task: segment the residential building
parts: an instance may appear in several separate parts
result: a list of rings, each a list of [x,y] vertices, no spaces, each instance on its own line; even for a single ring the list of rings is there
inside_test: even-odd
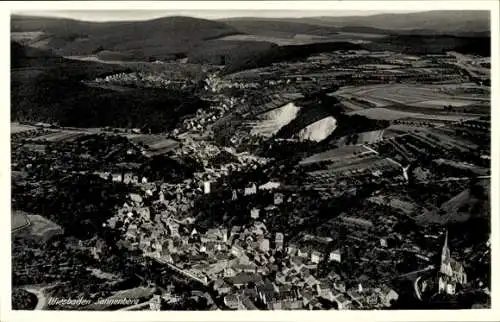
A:
[[[231,309],[236,310],[240,307],[240,299],[238,295],[231,294],[224,296],[224,303],[227,307]]]
[[[253,183],[250,187],[246,187],[244,190],[244,194],[245,196],[252,195],[256,194],[257,190],[257,186],[254,184]]]
[[[131,193],[130,192],[129,197],[133,202],[137,204],[141,204],[143,200],[141,196],[139,194],[133,193]]]
[[[279,188],[281,184],[278,182],[269,181],[269,182],[260,186],[259,185],[259,190],[271,190]]]
[[[337,249],[333,251],[329,254],[329,259],[330,261],[334,261],[341,262],[341,256],[340,249]]]
[[[268,281],[265,281],[265,282],[261,284],[256,287],[257,293],[259,298],[262,303],[267,304],[268,300],[272,298],[275,294],[276,290],[276,286],[272,283]]]
[[[210,194],[211,190],[211,183],[209,181],[205,181],[204,184],[204,194]]]
[[[351,290],[347,292],[348,296],[349,296],[351,301],[355,303],[359,306],[361,307],[363,306],[362,302],[364,301],[363,297],[358,291],[354,290]]]
[[[142,207],[138,209],[138,211],[139,217],[146,221],[150,221],[150,208],[148,207]]]
[[[293,257],[290,259],[290,263],[294,269],[298,272],[300,272],[301,268],[304,266],[303,259],[304,258],[298,257]]]
[[[305,306],[307,307],[311,301],[315,298],[313,292],[310,290],[307,289],[301,292],[303,302],[303,306]]]
[[[309,253],[308,249],[304,247],[301,247],[298,249],[297,256],[304,258],[305,258],[309,257]]]
[[[258,274],[254,273],[247,273],[241,272],[239,273],[238,273],[234,276],[225,278],[226,282],[239,288],[243,286],[247,285],[252,282],[253,283],[257,283],[261,281],[262,281],[262,276]]]
[[[254,209],[251,209],[251,218],[254,219],[258,219],[259,217],[260,209],[256,208],[252,208]]]
[[[351,308],[351,302],[348,298],[343,295],[340,295],[335,298],[335,302],[337,303],[339,311],[340,310],[347,310]]]
[[[320,262],[322,258],[322,254],[321,253],[317,251],[313,251],[312,253],[311,251],[311,262],[316,263],[316,264]]]
[[[239,257],[244,254],[244,249],[239,245],[236,244],[231,247],[231,252],[235,257]]]
[[[318,266],[318,264],[314,262],[309,261],[304,264],[304,267],[310,270],[316,270]]]
[[[268,252],[270,248],[270,244],[269,239],[268,239],[265,238],[260,241],[259,248],[262,252]]]
[[[346,292],[346,286],[344,282],[342,281],[334,281],[333,285],[336,290],[343,293]]]
[[[379,292],[380,300],[381,302],[384,306],[389,307],[391,306],[393,301],[396,301],[399,297],[398,293],[394,290],[386,285],[384,285],[381,289],[380,294]]]
[[[278,294],[274,296],[267,300],[267,305],[268,309],[273,310],[297,310],[303,308],[303,301],[299,299],[296,294],[289,292],[289,294]]]
[[[316,284],[316,290],[318,294],[318,296],[329,300],[332,301],[333,301],[332,287],[331,287],[330,283],[329,283],[325,281],[321,281],[320,283]]]
[[[281,204],[283,203],[284,197],[282,193],[275,193],[274,196],[274,204],[277,205]]]
[[[245,310],[258,310],[258,309],[253,302],[248,296],[243,295],[242,297],[241,295],[240,308],[242,305],[242,309]]]
[[[160,295],[153,295],[153,297],[150,302],[150,310],[159,311],[160,311],[161,307],[161,299]]]
[[[232,277],[236,275],[238,273],[237,270],[231,267],[228,267],[224,268],[223,272],[223,276],[226,277]]]
[[[275,234],[275,248],[277,251],[281,251],[283,248],[284,241],[284,237],[283,233],[279,232]]]
[[[232,265],[232,267],[236,272],[255,273],[257,269],[257,266],[253,264],[244,264],[238,263],[234,265]]]
[[[278,213],[279,209],[279,208],[274,205],[269,205],[264,208],[266,215],[268,215],[270,217],[274,216]]]
[[[231,228],[230,235],[231,236],[240,232],[241,228],[240,226],[234,226]]]
[[[376,292],[371,292],[365,296],[364,302],[370,306],[372,306],[372,307],[378,304],[379,302],[379,297]]]
[[[295,244],[289,244],[287,247],[286,252],[287,250],[287,255],[291,256],[295,256],[297,253],[298,248],[297,247]]]

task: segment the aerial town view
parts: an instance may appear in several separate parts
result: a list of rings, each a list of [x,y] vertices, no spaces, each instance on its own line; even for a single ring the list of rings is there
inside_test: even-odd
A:
[[[325,12],[302,17],[281,12],[263,17],[221,11],[218,17],[153,11],[135,18],[133,12],[107,19],[97,12],[64,16],[58,11],[11,13],[11,244],[12,310],[142,311],[231,310],[414,310],[491,308],[490,201],[491,141],[490,11],[439,11],[343,15]]]

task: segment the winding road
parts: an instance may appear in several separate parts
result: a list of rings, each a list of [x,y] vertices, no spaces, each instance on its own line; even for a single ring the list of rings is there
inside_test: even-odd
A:
[[[48,300],[44,293],[45,288],[39,288],[32,286],[27,286],[23,288],[23,289],[28,292],[34,294],[37,298],[38,301],[34,310],[41,310],[45,309]]]
[[[48,299],[45,293],[45,291],[56,286],[60,285],[60,283],[55,283],[48,285],[44,286],[30,285],[22,287],[24,290],[35,295],[36,296],[38,301],[36,306],[34,310],[45,310],[48,303]]]

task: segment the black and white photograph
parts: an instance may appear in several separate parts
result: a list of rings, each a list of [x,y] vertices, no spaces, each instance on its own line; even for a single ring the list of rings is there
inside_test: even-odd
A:
[[[10,62],[10,132],[10,295],[11,311],[305,311],[488,310],[492,308],[492,76],[492,17],[497,11],[468,9],[422,10],[373,10],[368,6],[344,11],[333,5],[324,10],[268,9],[226,9],[221,5],[216,9],[146,7],[139,9],[82,9],[12,10],[10,14]]]

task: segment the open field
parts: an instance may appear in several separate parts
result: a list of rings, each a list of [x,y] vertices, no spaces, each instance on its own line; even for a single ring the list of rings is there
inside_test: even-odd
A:
[[[44,240],[46,240],[52,236],[56,234],[62,234],[63,232],[62,228],[58,225],[42,216],[38,215],[28,215],[28,218],[32,224],[31,234]]]
[[[414,160],[422,157],[426,157],[433,153],[438,156],[460,160],[460,156],[475,151],[479,146],[467,137],[462,137],[452,130],[445,128],[422,128],[406,127],[406,125],[394,125],[384,131],[389,131],[399,136],[394,136],[381,142],[375,142],[369,146],[378,151],[381,155],[392,158],[395,160]],[[482,170],[474,166],[468,165],[462,162],[458,163],[449,161],[452,163],[446,165],[465,171],[470,171],[485,174]]]
[[[299,162],[300,165],[305,165],[320,162],[328,161],[333,162],[343,160],[347,158],[351,158],[357,156],[361,154],[365,154],[374,153],[362,146],[346,146],[344,147],[338,148],[319,153],[306,158]]]
[[[384,130],[384,138],[389,138],[395,136],[400,135],[421,129],[421,127],[419,126],[415,126],[403,124],[393,124]]]
[[[147,150],[146,156],[160,155],[165,154],[179,146],[179,142],[175,140],[167,138],[162,135],[135,134],[130,134],[125,137],[135,144],[140,144],[146,146]]]
[[[12,134],[17,133],[24,132],[36,129],[36,127],[35,126],[27,125],[23,125],[16,122],[12,122],[10,128],[10,133]]]
[[[86,135],[87,134],[82,131],[83,132],[67,131],[56,131],[51,133],[33,138],[30,140],[34,141],[38,141],[59,142],[70,142],[82,137]]]
[[[247,41],[264,42],[268,42],[273,43],[279,46],[298,45],[303,45],[321,42],[330,42],[335,40],[325,37],[313,35],[303,35],[296,37],[278,37],[259,35],[231,35],[224,37],[220,38],[217,40],[230,41]]]
[[[128,139],[132,142],[138,144],[142,144],[148,146],[152,146],[161,143],[165,141],[170,142],[175,142],[174,140],[166,138],[164,135],[159,135],[139,134],[129,134],[125,136]]]
[[[443,121],[454,122],[459,122],[467,120],[476,118],[476,116],[467,115],[461,114],[417,114],[412,117],[412,118],[424,121],[425,120]]]
[[[427,108],[442,108],[443,106],[462,107],[473,105],[477,103],[476,101],[472,100],[450,99],[438,99],[436,100],[432,100],[417,102],[419,103],[414,104],[414,106]]]
[[[397,171],[399,166],[392,161],[386,158],[381,158],[375,155],[372,155],[365,158],[355,158],[338,162],[334,164],[329,165],[327,169],[309,172],[308,175],[311,178],[307,180],[317,183],[332,181],[330,180],[343,177],[350,177],[370,172],[374,174],[376,170],[380,173],[390,171]]]
[[[371,108],[350,112],[346,114],[351,115],[359,115],[367,117],[372,119],[383,120],[394,120],[412,117],[419,115],[418,113],[407,112],[380,107],[375,108]]]
[[[373,131],[363,132],[358,134],[358,143],[364,144],[367,143],[371,143],[379,141],[383,139],[384,137],[384,130],[375,130],[377,131]]]
[[[349,137],[347,136],[342,137],[337,140],[336,143],[337,146],[343,146],[353,144],[361,145],[362,144],[369,144],[377,142],[382,140],[386,137],[384,134],[385,130],[377,130],[373,131],[369,131],[365,132],[357,133],[357,138],[353,143],[352,140],[349,144]],[[390,137],[391,133],[389,133]]]
[[[442,159],[438,159],[434,162],[438,165],[444,165],[465,171],[469,171],[475,175],[480,176],[484,176],[489,174],[490,173],[490,169],[477,166],[463,162],[458,162],[451,160]]]
[[[225,36],[216,40],[237,41],[244,41],[267,42],[273,43],[279,46],[283,46],[304,45],[325,42],[354,42],[361,41],[368,42],[371,40],[385,37],[385,35],[377,34],[360,33],[340,32],[339,34],[323,36],[311,34],[298,34],[290,35],[282,34],[281,36],[242,34]]]
[[[11,39],[16,42],[23,43],[27,42],[32,43],[40,42],[45,35],[45,33],[41,31],[27,31],[25,32],[11,32]]]
[[[349,110],[353,111],[357,111],[365,109],[365,107],[352,101],[348,100],[342,100],[340,103],[346,108]]]
[[[365,40],[383,38],[388,36],[383,34],[370,33],[344,32],[339,32],[335,37],[340,39],[340,38],[344,37],[345,38],[353,38],[361,40]]]
[[[17,211],[13,211],[13,213],[19,213],[15,216],[24,216],[26,221],[30,223],[25,230],[18,231],[19,236],[26,238],[44,242],[55,236],[59,235],[64,233],[64,230],[58,225],[46,218],[40,215],[30,214],[22,212]],[[13,219],[13,229],[15,223],[19,225],[20,219],[16,219],[15,222]]]
[[[449,94],[449,85],[446,89],[436,85],[414,85],[392,84],[390,85],[374,85],[354,87],[345,87],[336,92],[335,95],[346,99],[356,98],[367,102],[377,107],[386,107],[394,104],[441,109],[445,106],[450,105],[458,107],[480,104],[489,102],[489,95],[484,95],[480,96],[476,95],[468,95],[464,94],[459,97],[455,96]]]
[[[21,211],[12,211],[11,214],[11,229],[12,231],[16,231],[21,229],[27,227],[30,223],[25,213]]]
[[[446,142],[452,146],[462,149],[470,150],[474,150],[478,148],[478,145],[464,138],[460,138],[456,136],[453,132],[448,131],[447,129],[443,129],[439,128],[440,129],[422,129],[421,132],[426,135],[440,141]]]
[[[126,88],[128,87],[113,84],[105,83],[99,83],[94,81],[85,82],[85,84],[90,87],[101,88],[107,90],[117,91],[120,92],[133,90],[130,88]]]
[[[441,114],[437,113],[431,114],[405,111],[398,109],[394,109],[383,107],[378,107],[374,108],[370,108],[349,112],[346,114],[351,115],[359,115],[378,120],[401,120],[410,118],[417,119],[426,120],[445,121],[456,122],[460,121],[474,118],[474,116],[462,114]]]
[[[410,214],[414,212],[416,210],[416,206],[414,203],[407,201],[402,200],[394,196],[387,196],[387,198],[384,198],[384,196],[378,195],[379,196],[375,196],[368,198],[368,201],[377,204],[385,204],[406,214]]]

